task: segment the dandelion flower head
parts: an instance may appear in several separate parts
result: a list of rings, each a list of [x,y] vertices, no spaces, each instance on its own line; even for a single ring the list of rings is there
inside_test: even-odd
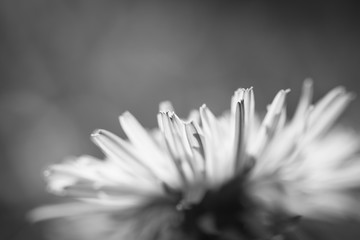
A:
[[[254,90],[240,88],[232,95],[230,110],[217,118],[205,104],[192,112],[187,119],[178,118],[169,102],[162,102],[157,116],[159,129],[147,130],[127,111],[120,116],[120,124],[128,139],[123,139],[105,130],[95,130],[91,137],[95,144],[101,148],[105,156],[103,160],[88,156],[72,158],[51,166],[45,172],[49,191],[55,194],[74,198],[73,202],[39,208],[32,212],[33,219],[42,220],[102,213],[112,219],[114,228],[105,234],[101,239],[192,239],[196,240],[219,239],[262,239],[267,240],[284,239],[295,233],[294,229],[301,218],[316,219],[326,219],[348,217],[359,217],[359,203],[352,192],[360,187],[359,137],[351,130],[332,126],[354,96],[341,87],[335,88],[316,103],[312,103],[312,81],[306,80],[303,85],[302,93],[293,117],[288,121],[286,111],[286,100],[289,90],[280,90],[268,107],[264,118],[260,119],[255,112]]]

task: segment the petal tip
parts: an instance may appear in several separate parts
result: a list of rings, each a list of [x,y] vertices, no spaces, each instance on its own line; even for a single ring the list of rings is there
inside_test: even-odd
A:
[[[93,131],[90,136],[93,138],[95,138],[99,136],[100,135],[102,135],[104,130],[101,129],[97,129]]]

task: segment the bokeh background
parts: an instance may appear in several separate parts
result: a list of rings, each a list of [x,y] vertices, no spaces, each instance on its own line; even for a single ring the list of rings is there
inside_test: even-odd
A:
[[[94,146],[88,137],[95,128],[103,128],[122,135],[118,122],[118,116],[128,109],[148,128],[155,128],[158,103],[164,100],[171,100],[180,116],[185,117],[190,110],[206,103],[218,115],[229,107],[230,97],[236,88],[251,86],[255,88],[257,109],[261,112],[280,88],[291,88],[288,105],[290,115],[295,107],[302,81],[309,76],[315,80],[315,98],[317,99],[333,87],[342,85],[356,93],[360,94],[360,16],[356,1],[212,1],[111,1],[65,0],[57,1],[35,0],[0,0],[0,236],[0,240],[44,239],[44,227],[27,223],[25,217],[27,212],[34,207],[59,200],[46,193],[42,173],[45,167],[70,155],[90,154],[101,157],[101,153]],[[343,222],[336,224],[309,225],[314,236],[325,239],[359,239],[356,223]],[[360,102],[358,97],[340,121],[359,131],[360,113],[358,109]]]

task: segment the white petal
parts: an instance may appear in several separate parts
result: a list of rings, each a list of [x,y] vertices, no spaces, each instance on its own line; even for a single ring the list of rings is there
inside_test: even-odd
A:
[[[143,158],[147,158],[148,166],[152,168],[152,169],[160,179],[171,186],[175,188],[179,187],[181,183],[180,177],[175,165],[169,156],[164,155],[162,151],[158,149],[158,147],[152,138],[149,134],[140,124],[129,112],[125,112],[124,114],[120,116],[120,122],[123,129],[126,134],[131,142],[137,150],[143,157]]]
[[[159,112],[165,112],[169,111],[174,112],[174,108],[171,102],[169,101],[164,101],[160,103],[159,106]]]
[[[200,108],[201,124],[202,122],[204,140],[203,144],[206,161],[205,163],[206,169],[206,175],[207,181],[210,186],[217,186],[227,180],[233,176],[234,170],[233,133],[230,128],[225,129],[221,128],[221,124],[217,120],[210,110],[204,105]]]
[[[245,159],[245,146],[244,142],[246,141],[244,134],[245,126],[244,106],[244,102],[242,99],[241,101],[237,103],[235,115],[235,123],[234,150],[234,168],[235,168],[237,172],[239,172],[243,171],[246,164]]]
[[[238,89],[234,94],[232,98],[231,106],[232,110],[232,121],[233,129],[235,129],[230,131],[234,133],[234,164],[236,171],[240,171],[244,170],[246,166],[248,166],[250,158],[247,155],[247,151],[246,151],[249,141],[252,137],[254,124],[254,99],[253,88],[248,89]]]
[[[30,212],[28,216],[29,220],[34,222],[46,220],[55,218],[70,217],[78,215],[82,215],[91,213],[102,212],[109,212],[109,213],[127,209],[135,206],[139,203],[132,201],[122,205],[113,206],[96,204],[83,202],[75,202],[52,205],[42,206],[35,209]]]
[[[319,102],[314,108],[309,117],[309,122],[307,128],[308,133],[304,140],[305,141],[310,141],[328,130],[334,123],[340,115],[345,109],[348,104],[352,101],[354,97],[352,94],[344,92],[342,89],[339,89],[333,93],[338,93],[333,95],[329,92],[330,97],[325,96],[324,99]]]
[[[190,160],[192,153],[190,147],[186,141],[185,131],[185,127],[175,115],[171,113],[167,112],[168,113],[160,113],[161,124],[163,129],[163,131],[169,150],[172,155],[172,159],[177,167],[179,172],[182,177],[184,187],[187,186],[194,181],[194,174]]]
[[[311,79],[306,79],[303,84],[300,100],[296,110],[292,121],[295,122],[300,122],[298,121],[304,122],[304,118],[306,115],[311,105],[313,93],[313,83]]]
[[[205,164],[204,147],[202,142],[201,135],[199,132],[199,129],[194,122],[193,122],[186,124],[186,133],[189,144],[191,148],[193,159],[191,160],[193,160],[192,164],[195,171],[195,175],[196,175],[198,180],[202,181],[205,174]]]
[[[123,140],[114,134],[108,131],[99,129],[95,131],[91,136],[93,141],[101,148],[108,157],[110,161],[122,169],[122,170],[134,175],[139,178],[157,179],[156,175],[148,165],[147,159],[143,159],[129,143]]]
[[[266,115],[257,134],[255,141],[251,147],[250,145],[249,153],[255,157],[259,157],[262,153],[267,144],[270,140],[277,129],[281,114],[285,106],[285,101],[286,95],[290,90],[280,90],[275,97],[272,103],[269,107]]]

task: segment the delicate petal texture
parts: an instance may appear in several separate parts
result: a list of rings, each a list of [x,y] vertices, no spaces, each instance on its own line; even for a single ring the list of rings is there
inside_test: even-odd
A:
[[[224,123],[223,125],[220,118],[219,121],[205,105],[200,108],[200,112],[203,136],[203,140],[206,170],[205,169],[207,183],[211,186],[216,186],[223,182],[231,177],[233,170],[232,147],[232,132]]]
[[[335,88],[316,103],[312,103],[313,88],[311,80],[305,80],[298,106],[291,120],[287,120],[286,101],[289,90],[279,90],[269,107],[262,122],[255,113],[255,100],[253,88],[239,88],[233,95],[229,111],[217,118],[205,104],[193,112],[184,120],[175,115],[171,102],[161,102],[157,117],[159,128],[148,132],[128,111],[120,116],[120,124],[129,139],[125,140],[105,130],[96,130],[92,135],[92,140],[104,153],[106,159],[102,160],[87,156],[72,159],[50,166],[45,173],[49,190],[55,194],[75,197],[79,202],[56,206],[45,206],[32,211],[31,218],[35,220],[96,214],[104,214],[115,218],[110,222],[112,227],[101,239],[260,239],[268,240],[284,239],[300,218],[329,219],[339,217],[360,217],[360,205],[356,195],[360,188],[360,138],[354,131],[340,127],[332,127],[354,96],[341,87]]]
[[[263,152],[266,148],[268,144],[272,139],[280,126],[281,121],[280,120],[282,115],[285,108],[285,98],[288,91],[282,90],[281,89],[275,97],[271,105],[269,106],[268,111],[261,125],[256,137],[255,142],[251,145],[249,149],[249,153],[253,156],[257,157],[261,156]]]
[[[129,112],[127,112],[120,116],[120,122],[123,129],[136,150],[140,154],[142,158],[146,159],[145,161],[152,169],[162,181],[168,184],[173,187],[177,187],[181,184],[178,175],[180,174],[176,171],[176,167],[172,160],[166,155],[162,154],[161,150],[159,150],[156,144],[151,136]],[[149,161],[149,156],[151,156],[151,161]]]
[[[358,215],[360,212],[353,210],[359,207],[350,191],[359,188],[360,179],[359,158],[358,154],[360,146],[359,138],[352,131],[344,129],[328,130],[353,97],[342,88],[336,88],[330,92],[313,107],[310,104],[312,88],[310,82],[306,81],[304,85],[303,94],[293,120],[279,131],[272,141],[268,143],[261,157],[257,157],[257,164],[252,174],[251,178],[254,184],[254,193],[265,202],[273,207],[281,208],[295,214],[316,218],[323,218],[327,215],[337,216],[348,215]],[[281,191],[277,190],[280,185]],[[259,154],[259,150],[254,152]]]

